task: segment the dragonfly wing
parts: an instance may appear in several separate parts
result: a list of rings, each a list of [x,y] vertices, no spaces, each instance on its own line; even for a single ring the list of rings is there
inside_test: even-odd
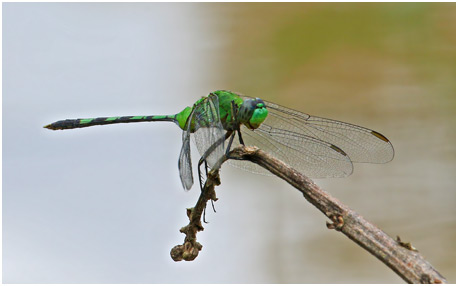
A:
[[[241,129],[244,143],[249,146],[255,146],[270,154],[276,158],[284,162],[300,172],[312,178],[343,177],[350,175],[353,170],[353,166],[349,157],[338,147],[328,143],[307,136],[282,129],[274,128],[263,123],[258,129],[251,130],[243,126]],[[263,174],[270,173],[264,169],[250,162],[230,160],[231,165],[254,173]]]
[[[266,101],[264,101],[270,113],[263,124],[273,127],[272,128],[285,130],[313,138],[336,146],[345,152],[350,158],[352,162],[375,163],[385,163],[391,161],[394,156],[394,150],[390,141],[383,135],[373,130],[359,126],[339,121],[313,116],[281,106],[277,104]]]
[[[194,126],[194,140],[201,156],[205,156],[205,159],[210,167],[216,169],[220,167],[220,160],[224,155],[225,150],[224,146],[225,136],[226,132],[223,127],[220,118],[218,97],[215,95],[209,95],[208,97],[204,98],[194,107],[194,111],[192,119]]]
[[[272,155],[278,158],[307,176],[314,178],[339,177],[349,176],[353,171],[353,165],[348,155],[338,147],[332,144],[301,134],[284,129],[275,128],[266,124],[264,124],[252,132],[263,138],[264,141],[269,141],[271,145],[275,145],[276,149],[271,149]]]
[[[183,131],[182,136],[182,146],[179,157],[178,165],[180,177],[184,190],[190,190],[193,184],[192,164],[191,160],[190,147],[190,126],[191,120],[189,120],[186,130]]]
[[[242,125],[240,130],[242,134],[243,139],[246,146],[255,146],[272,155],[275,155],[276,158],[284,161],[284,158],[277,153],[278,147],[274,143],[269,140],[265,140],[265,138],[260,134],[249,129]],[[257,174],[264,175],[273,175],[269,171],[252,162],[244,160],[228,160],[228,164],[234,167]],[[231,150],[240,145],[236,137],[233,142],[231,146]]]
[[[212,95],[203,98],[194,105],[193,110],[188,119],[186,124],[187,128],[183,131],[182,138],[183,143],[178,161],[180,177],[183,186],[187,191],[192,187],[193,183],[192,166],[190,150],[190,136],[193,132],[193,137],[200,154],[207,157],[205,159],[211,168],[219,168],[220,160],[224,154],[224,144],[225,132],[220,120],[219,113],[219,103],[217,95]]]

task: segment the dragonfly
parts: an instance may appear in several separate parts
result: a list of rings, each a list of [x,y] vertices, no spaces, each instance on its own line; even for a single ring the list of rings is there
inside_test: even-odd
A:
[[[192,135],[201,157],[198,164],[198,171],[201,189],[203,189],[201,167],[204,163],[206,173],[209,168],[217,169],[221,167],[222,158],[234,148],[240,145],[255,146],[284,162],[310,178],[346,177],[353,173],[353,163],[387,163],[394,158],[394,149],[388,138],[376,131],[356,125],[335,120],[314,116],[264,100],[241,95],[227,90],[217,90],[196,101],[192,107],[188,106],[178,113],[171,115],[121,116],[62,120],[43,126],[52,130],[63,130],[110,124],[163,121],[175,122],[182,130],[182,145],[178,163],[179,172],[182,185],[185,190],[190,190],[194,182],[192,170],[190,139]],[[229,160],[230,165],[255,173],[269,175],[268,171],[249,161]],[[234,140],[237,135],[238,140]]]

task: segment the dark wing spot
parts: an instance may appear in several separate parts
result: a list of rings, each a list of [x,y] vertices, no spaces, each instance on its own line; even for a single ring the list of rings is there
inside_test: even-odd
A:
[[[375,131],[371,131],[371,135],[372,134],[383,141],[388,142],[390,141],[383,135]]]
[[[332,144],[330,146],[331,148],[344,156],[348,156],[347,155],[343,150],[336,146]]]

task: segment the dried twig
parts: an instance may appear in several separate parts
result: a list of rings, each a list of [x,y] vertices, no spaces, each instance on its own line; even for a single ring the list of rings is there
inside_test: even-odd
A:
[[[355,212],[322,190],[311,180],[279,160],[257,148],[241,146],[232,150],[229,155],[230,159],[241,160],[248,160],[261,166],[286,181],[301,192],[306,199],[328,217],[333,222],[327,223],[327,227],[341,232],[380,260],[389,267],[408,283],[446,283],[445,278],[427,262],[411,244],[402,242],[399,237],[396,241]],[[195,233],[203,229],[200,223],[201,211],[198,218],[194,212],[198,208],[199,202],[189,215],[191,223],[181,231],[187,234],[184,245],[175,247],[176,248],[184,249],[187,242],[195,249],[201,249],[201,245],[195,242]],[[214,187],[219,184],[218,171],[211,171],[206,184],[209,188],[203,192],[199,200],[203,197],[210,199],[209,194],[214,197]],[[188,240],[188,232],[190,232],[190,236]],[[198,223],[194,222],[197,218]]]
[[[179,261],[183,260],[190,261],[194,260],[198,255],[199,251],[202,249],[202,245],[196,240],[197,231],[203,231],[204,229],[201,223],[201,217],[209,200],[217,201],[215,190],[215,186],[220,185],[219,169],[216,170],[211,170],[208,174],[205,185],[195,206],[195,207],[187,209],[187,215],[189,219],[189,224],[186,226],[181,228],[180,231],[186,235],[185,239],[183,244],[173,247],[170,253],[173,260],[175,261]]]

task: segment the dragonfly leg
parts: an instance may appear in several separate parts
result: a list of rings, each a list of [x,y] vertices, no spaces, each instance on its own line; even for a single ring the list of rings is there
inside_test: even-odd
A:
[[[233,121],[235,126],[233,126],[234,130],[237,130],[238,138],[239,136],[239,141],[241,145],[245,145],[243,140],[242,137],[240,129],[240,124],[238,124],[237,119],[236,121],[238,110],[234,100],[231,102],[232,110],[232,121]],[[233,144],[232,143],[232,140],[231,140],[229,145]],[[228,150],[229,152],[229,147]]]
[[[233,142],[234,136],[235,138],[235,133],[232,133],[232,134],[228,143],[227,150],[226,148],[226,153],[224,154],[228,155],[230,151],[231,146]]]
[[[201,168],[200,168],[203,163],[205,162],[206,172],[207,175],[208,173],[208,166],[206,160],[206,159],[220,144],[224,144],[224,141],[228,139],[227,138],[233,134],[233,131],[227,131],[224,138],[220,138],[220,140],[216,141],[213,145],[208,148],[208,149],[202,156],[199,160],[198,167],[198,174],[200,183],[201,191],[203,191],[204,186],[202,178]]]
[[[239,141],[241,145],[245,145],[244,143],[240,129],[240,126],[237,130],[238,138],[239,136]]]
[[[201,167],[202,163],[204,164],[205,172],[206,177],[208,177],[208,165],[207,161],[203,159],[203,157],[199,160],[198,171],[199,180],[201,191],[202,192],[203,192],[204,186],[203,179],[203,175],[201,171]],[[203,221],[204,223],[208,223],[206,220],[206,207],[205,205],[203,212]],[[213,200],[211,200],[213,210],[214,210],[215,213],[216,211],[214,207]]]
[[[201,166],[204,162],[206,178],[207,176],[208,178],[208,164],[206,160],[206,159],[215,149],[217,147],[221,144],[224,144],[225,140],[226,140],[230,137],[231,137],[228,150],[230,150],[230,146],[233,140],[235,133],[232,131],[227,131],[224,138],[222,138],[216,142],[211,146],[207,150],[199,160],[198,167],[198,173],[201,192],[203,192],[205,185],[204,187],[203,176],[201,170]],[[203,222],[206,223],[208,222],[205,219],[206,212],[206,208],[204,208],[203,218]],[[211,202],[214,213],[216,210],[212,199]]]
[[[204,223],[208,223],[206,220],[206,205],[203,210],[203,221]]]
[[[201,191],[202,192],[204,187],[203,182],[203,175],[201,171],[201,167],[202,163],[206,164],[204,165],[205,169],[205,173],[206,177],[208,176],[208,172],[207,170],[208,166],[206,160],[202,157],[201,157],[198,164],[198,174],[199,180]]]
[[[208,223],[208,221],[206,219],[206,207],[208,206],[205,206],[203,212],[203,221],[204,223]],[[213,199],[209,200],[211,201],[212,208],[215,213],[216,213],[216,210],[214,205],[214,201]]]
[[[200,164],[199,167],[199,180],[201,191],[203,191],[204,184],[203,183],[203,176],[200,170]],[[206,160],[203,161],[204,165],[205,173],[205,177],[208,177],[208,172],[209,168],[208,164]]]

